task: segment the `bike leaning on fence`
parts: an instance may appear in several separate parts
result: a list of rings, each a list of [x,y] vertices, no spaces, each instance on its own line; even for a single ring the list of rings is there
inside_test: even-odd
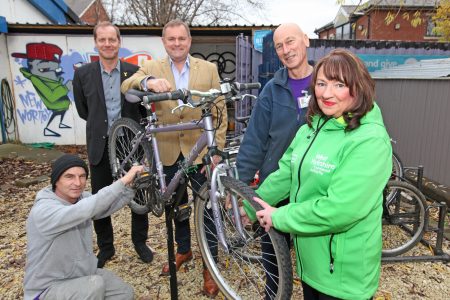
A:
[[[391,178],[387,184],[383,196],[383,213],[382,217],[383,231],[383,242],[382,257],[392,257],[400,255],[407,252],[421,241],[425,231],[425,221],[428,217],[427,204],[425,197],[421,191],[415,186],[406,180],[404,176],[404,167],[398,155],[394,151],[392,159],[393,165]]]
[[[242,84],[237,82],[223,81],[220,90],[213,89],[206,92],[185,89],[167,93],[155,94],[133,90],[128,91],[125,96],[128,102],[142,102],[149,114],[143,123],[143,127],[132,120],[124,118],[116,121],[113,125],[110,132],[109,150],[112,172],[116,178],[123,176],[133,164],[141,164],[146,167],[147,175],[138,179],[138,192],[130,206],[132,210],[138,213],[146,213],[150,211],[157,216],[161,216],[168,205],[176,206],[176,192],[180,185],[187,184],[189,174],[194,161],[204,148],[209,149],[203,159],[206,170],[207,181],[199,191],[193,191],[194,199],[194,222],[198,243],[205,263],[224,296],[228,299],[261,299],[266,294],[273,295],[272,291],[265,291],[266,277],[270,276],[272,280],[278,282],[278,293],[272,299],[290,299],[292,292],[292,265],[289,251],[284,239],[276,230],[272,229],[267,233],[257,223],[249,225],[241,222],[239,208],[245,198],[257,210],[263,209],[252,198],[257,195],[253,190],[235,178],[235,170],[229,163],[229,154],[218,150],[215,140],[215,130],[211,110],[216,108],[216,102],[222,96],[225,102],[238,101],[244,97],[241,92],[245,90],[259,88],[259,83]],[[179,165],[179,169],[171,181],[166,185],[165,178],[158,148],[158,133],[198,129],[202,129],[202,134],[183,162]],[[160,101],[179,100],[184,102],[175,109],[202,109],[201,119],[184,123],[159,125],[152,103]],[[261,244],[263,235],[268,235],[275,251],[275,256],[278,268],[278,274],[266,272],[262,260]],[[223,160],[214,167],[211,162],[214,155],[220,155]],[[204,223],[207,219],[213,219],[214,229]],[[217,254],[210,249],[217,249]]]
[[[423,236],[425,229],[425,221],[427,218],[427,203],[425,197],[418,188],[407,182],[398,180],[390,179],[384,191],[383,204],[383,215],[382,219],[383,229],[383,243],[382,256],[389,257],[397,256],[406,252],[412,248],[420,242]]]

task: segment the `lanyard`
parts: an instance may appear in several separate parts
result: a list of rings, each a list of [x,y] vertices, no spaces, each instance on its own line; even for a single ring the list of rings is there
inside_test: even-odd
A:
[[[307,108],[311,97],[312,96],[308,94],[308,90],[303,90],[300,92],[304,95],[303,96],[297,97],[297,110],[298,114],[297,119],[299,121],[302,114],[302,110],[303,108]]]

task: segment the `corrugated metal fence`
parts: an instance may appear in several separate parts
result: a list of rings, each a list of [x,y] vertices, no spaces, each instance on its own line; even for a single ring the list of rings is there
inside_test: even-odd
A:
[[[333,49],[338,48],[345,48],[356,54],[366,54],[389,55],[450,55],[450,43],[424,42],[413,42],[391,41],[375,41],[341,40],[328,40],[312,39],[310,42],[310,46],[308,49],[308,59],[316,61],[325,55]]]
[[[416,167],[423,164],[425,176],[444,185],[450,186],[450,79],[376,79],[377,101],[382,108],[385,121],[392,139],[397,142],[393,145],[394,149],[399,155],[405,166]],[[399,55],[440,56],[450,56],[450,43],[381,41],[327,40],[310,40],[310,46],[307,50],[309,62],[314,63],[333,49],[341,47],[349,50],[361,56],[379,55],[381,59],[390,55],[394,57]],[[263,63],[260,67],[259,79],[262,84],[268,81],[276,70],[280,67],[271,41],[272,35],[264,37],[263,50]]]
[[[400,157],[405,166],[411,166],[424,165],[424,176],[450,187],[450,79],[421,80],[409,79],[376,79],[376,99],[382,110],[385,123],[391,136],[396,142],[393,147]]]

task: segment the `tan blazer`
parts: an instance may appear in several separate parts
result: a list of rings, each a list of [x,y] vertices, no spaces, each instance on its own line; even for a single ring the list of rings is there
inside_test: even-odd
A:
[[[168,166],[173,165],[181,152],[185,158],[186,157],[203,131],[202,130],[191,130],[157,134],[159,149],[163,165]],[[212,88],[220,89],[219,78],[216,65],[207,61],[199,59],[189,56],[190,71],[188,88],[201,91],[207,91]],[[129,88],[142,89],[140,84],[145,77],[150,75],[159,78],[166,78],[170,83],[174,91],[175,89],[175,83],[170,64],[169,57],[163,59],[147,61],[135,74],[123,82],[121,86],[122,93],[125,93]],[[172,114],[171,110],[177,106],[179,102],[170,100],[156,103],[156,114],[158,118],[158,124],[171,124],[193,120],[198,120],[201,116],[201,108],[192,109],[188,108],[184,108],[182,112],[179,110]],[[220,125],[216,132],[216,142],[219,149],[223,149],[225,142],[226,130],[228,121],[226,107],[222,97],[216,100],[218,109],[212,108],[214,124],[217,127],[218,111],[219,109],[221,118]],[[194,164],[201,164],[201,158],[205,155],[206,151],[205,149],[196,160]]]

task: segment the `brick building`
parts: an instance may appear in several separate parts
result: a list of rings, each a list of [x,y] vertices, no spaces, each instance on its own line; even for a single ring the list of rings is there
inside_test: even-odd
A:
[[[360,5],[342,5],[333,21],[315,30],[320,39],[368,40],[386,40],[409,41],[437,41],[438,37],[432,32],[434,25],[432,18],[436,11],[439,0],[370,0]]]
[[[67,4],[78,16],[82,22],[90,25],[94,25],[101,21],[109,21],[109,17],[106,12],[101,0],[64,0]]]

